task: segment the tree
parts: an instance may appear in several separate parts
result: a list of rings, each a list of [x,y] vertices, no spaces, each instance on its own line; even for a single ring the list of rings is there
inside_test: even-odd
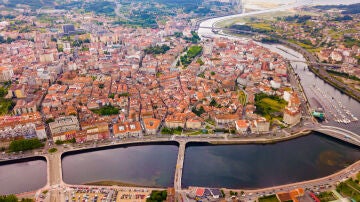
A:
[[[8,92],[7,89],[3,88],[5,87],[0,87],[0,97],[5,97],[3,96],[7,95]]]
[[[169,49],[170,51],[170,47],[164,44],[165,45],[160,46],[156,45],[157,46],[152,46],[148,47],[144,50],[145,54],[152,54],[156,55],[158,54],[162,54],[166,53]]]
[[[145,201],[148,202],[161,202],[166,200],[167,196],[167,191],[165,190],[161,191],[153,190],[150,195],[150,197]]]
[[[15,152],[22,151],[30,150],[38,148],[45,146],[44,145],[41,141],[36,138],[32,139],[27,139],[19,140],[15,140],[10,143],[9,149],[11,152]]]
[[[55,121],[53,118],[50,118],[46,120],[47,125],[48,124]]]
[[[0,202],[17,202],[20,200],[14,195],[3,195],[5,196],[0,196]],[[19,201],[24,202],[33,202],[33,200],[28,198],[23,198]]]
[[[115,95],[116,94],[112,93],[110,94],[109,94],[108,98],[110,98],[114,99]]]
[[[210,102],[210,106],[217,106],[217,103],[215,99],[212,99]]]
[[[14,195],[9,195],[7,196],[0,196],[0,202],[18,202],[18,200],[16,196]]]

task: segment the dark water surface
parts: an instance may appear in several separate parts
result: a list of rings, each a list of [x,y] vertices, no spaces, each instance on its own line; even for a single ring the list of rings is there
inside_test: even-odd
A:
[[[167,187],[173,185],[174,176],[178,150],[178,146],[162,144],[163,145],[146,145],[123,147],[77,154],[65,156],[62,161],[63,165],[63,181],[70,184],[82,184],[87,182],[100,181],[118,181],[141,185]]]
[[[30,161],[24,162],[0,165],[0,195],[9,194],[20,193],[24,192],[33,191],[45,186],[47,178],[47,166],[45,160],[34,160]]]
[[[182,187],[193,186],[219,187],[234,188],[260,188],[318,178],[329,175],[338,171],[360,159],[360,150],[348,144],[336,141],[337,140],[314,133],[310,135],[289,141],[266,145],[225,145],[213,146],[206,144],[189,144],[186,150],[182,183]]]

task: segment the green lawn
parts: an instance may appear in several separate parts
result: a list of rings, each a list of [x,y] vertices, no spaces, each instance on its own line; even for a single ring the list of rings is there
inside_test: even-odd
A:
[[[245,93],[243,92],[245,91],[239,91],[239,102],[244,106],[245,106],[247,99],[247,97]]]
[[[268,95],[261,93],[255,95],[255,104],[256,108],[255,112],[263,116],[268,120],[271,120],[275,118],[281,120],[282,116],[282,113],[284,109],[287,104],[287,102],[280,97],[276,96]]]
[[[321,201],[332,201],[337,199],[333,194],[332,192],[321,192],[318,196],[318,197],[320,200]]]
[[[181,135],[183,129],[181,127],[175,128],[171,128],[163,127],[161,131],[161,134],[166,135],[173,135],[173,134],[177,135]]]
[[[259,198],[259,200],[257,201],[262,202],[279,202],[279,201],[276,196],[277,195],[269,195],[271,196],[266,196]]]
[[[264,30],[269,31],[273,29],[269,23],[249,23],[250,26],[256,29]]]
[[[104,106],[99,109],[92,110],[94,113],[105,116],[114,115],[118,114],[119,113],[119,109],[113,106],[109,105],[105,106]]]
[[[346,197],[350,197],[356,201],[360,201],[360,188],[359,184],[354,181],[351,179],[348,180],[344,182],[342,182],[337,186],[336,190],[342,195]]]
[[[201,54],[202,50],[202,46],[191,46],[188,50],[186,54],[180,57],[181,64],[186,67],[190,64],[195,57]]]

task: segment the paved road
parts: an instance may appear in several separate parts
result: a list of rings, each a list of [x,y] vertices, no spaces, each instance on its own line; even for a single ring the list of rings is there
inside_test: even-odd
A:
[[[311,190],[316,191],[320,191],[330,187],[332,185],[345,180],[352,176],[356,175],[357,173],[360,169],[360,161],[357,161],[357,162],[342,170],[338,172],[331,175],[325,177],[307,181],[294,183],[289,184],[285,185],[270,187],[261,189],[247,190],[235,190],[239,192],[244,191],[244,195],[239,198],[243,199],[248,200],[254,199],[261,196],[262,195],[268,195],[280,192],[288,191],[292,190],[296,188],[302,188]]]
[[[179,145],[178,156],[176,166],[174,181],[174,187],[176,191],[180,190],[182,189],[181,184],[182,186],[181,179],[182,181],[182,176],[184,160],[185,155],[186,141],[179,141]]]

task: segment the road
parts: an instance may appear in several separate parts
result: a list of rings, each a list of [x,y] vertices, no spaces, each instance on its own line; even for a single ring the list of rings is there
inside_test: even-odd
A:
[[[181,184],[182,175],[183,169],[184,159],[185,155],[186,141],[179,141],[179,145],[178,156],[176,166],[174,181],[174,187],[176,191],[178,191],[182,189]]]
[[[292,190],[296,188],[302,188],[311,190],[316,191],[320,191],[327,188],[332,185],[347,179],[351,176],[356,175],[360,168],[360,161],[357,162],[342,170],[338,172],[331,175],[325,177],[307,181],[294,183],[289,184],[285,185],[270,187],[261,189],[247,190],[236,190],[232,189],[233,191],[237,191],[239,192],[244,191],[244,194],[240,198],[247,201],[252,201],[262,195],[270,195],[275,193],[288,191]]]

